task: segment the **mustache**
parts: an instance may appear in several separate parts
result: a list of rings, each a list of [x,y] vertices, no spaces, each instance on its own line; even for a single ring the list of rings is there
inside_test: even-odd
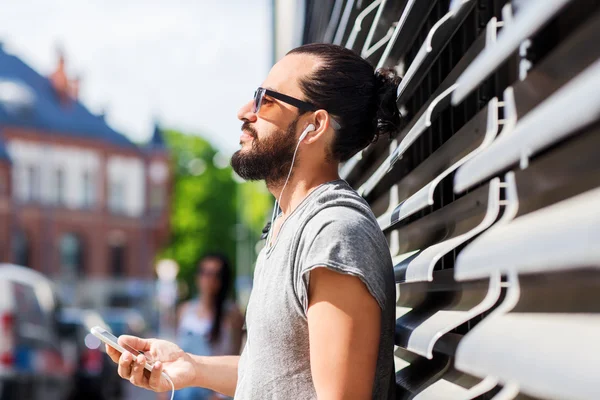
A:
[[[252,137],[256,139],[257,137],[257,131],[251,126],[249,122],[245,121],[241,127],[242,132],[243,131],[247,131]]]

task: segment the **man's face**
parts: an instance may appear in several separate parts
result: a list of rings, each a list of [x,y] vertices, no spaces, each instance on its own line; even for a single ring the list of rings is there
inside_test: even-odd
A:
[[[285,179],[289,171],[299,135],[298,129],[304,129],[300,122],[299,109],[271,97],[265,96],[258,113],[252,113],[252,100],[243,106],[238,113],[238,118],[243,121],[240,143],[242,147],[232,157],[231,164],[235,172],[246,180],[265,180],[269,183],[275,184],[280,183]],[[271,70],[268,76],[261,86],[302,100],[305,99],[299,85],[299,79],[312,71],[318,61],[314,57],[303,55],[288,55],[276,64]]]

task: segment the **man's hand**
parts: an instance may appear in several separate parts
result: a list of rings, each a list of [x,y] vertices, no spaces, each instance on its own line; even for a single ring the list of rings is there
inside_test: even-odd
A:
[[[143,355],[135,356],[128,352],[122,354],[110,346],[106,346],[107,353],[114,362],[118,364],[118,374],[123,378],[128,380],[136,386],[158,392],[171,391],[171,384],[160,374],[164,370],[172,380],[177,390],[191,385],[196,381],[194,362],[191,356],[183,351],[180,347],[168,341],[153,339],[143,339],[136,337],[123,335],[118,338],[119,345],[125,344],[145,353],[154,362],[153,369],[151,373],[144,368],[147,358]]]

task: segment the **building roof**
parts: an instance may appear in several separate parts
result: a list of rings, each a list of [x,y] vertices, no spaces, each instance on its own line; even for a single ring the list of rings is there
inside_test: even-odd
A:
[[[150,140],[147,144],[147,149],[152,150],[166,150],[167,148],[166,143],[164,139],[162,131],[159,126],[158,123],[155,123],[154,131]]]
[[[0,42],[0,124],[14,126],[40,129],[49,133],[57,133],[105,141],[119,146],[130,147],[137,147],[127,138],[107,125],[103,117],[92,114],[85,106],[75,99],[67,104],[61,103],[60,99],[48,78],[42,76],[17,57],[6,53]]]

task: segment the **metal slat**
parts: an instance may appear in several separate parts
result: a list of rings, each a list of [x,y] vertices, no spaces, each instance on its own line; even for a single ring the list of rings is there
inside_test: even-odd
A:
[[[363,23],[367,17],[371,15],[376,9],[377,11],[379,7],[382,3],[382,0],[375,0],[360,13],[355,20],[352,30],[348,39],[345,46],[350,49],[353,49],[358,40],[360,44],[359,36],[363,31]]]
[[[382,2],[378,9],[362,49],[360,53],[363,58],[367,59],[373,54],[382,48],[389,40],[392,36],[394,31],[394,25],[398,17],[402,13],[407,2],[404,0],[400,2],[391,0],[382,0]]]
[[[358,191],[367,198],[378,185],[385,190],[399,179],[393,179],[396,181],[384,180],[385,175],[391,171],[395,164],[404,154],[404,153],[413,143],[427,128],[431,126],[432,122],[442,110],[446,109],[449,104],[450,96],[454,88],[455,81],[462,72],[477,55],[486,46],[485,35],[481,35],[473,44],[452,70],[439,85],[428,100],[423,105],[410,122],[402,131],[398,136],[401,141],[399,146],[396,150],[396,152],[380,163],[377,170],[367,180]]]
[[[480,225],[488,212],[488,202],[490,198],[490,183],[477,189],[444,207],[398,229],[399,243],[396,244],[399,252],[404,254],[429,247],[448,238],[463,234]],[[390,246],[395,245],[391,241]]]
[[[495,387],[495,383],[475,378],[453,368],[449,368],[441,378],[414,396],[412,400],[470,400],[487,393]]]
[[[535,273],[594,266],[600,266],[600,219],[600,187],[553,205],[525,215],[485,233],[464,249],[457,257],[455,269],[456,280],[480,279],[498,272]]]
[[[395,266],[394,269],[396,275],[404,271],[404,282],[414,282],[431,281],[433,278],[433,271],[436,264],[443,256],[487,229],[495,222],[500,213],[500,182],[497,178],[489,183],[489,196],[486,213],[479,224],[466,232],[455,231],[449,234],[450,237],[442,241],[420,251],[410,258]]]
[[[600,368],[600,360],[597,356],[600,352],[600,314],[532,313],[510,313],[504,315],[487,318],[462,339],[458,347],[455,365],[460,370],[479,377],[492,376],[504,385],[511,387],[511,396],[501,398],[514,398],[519,391],[542,398],[557,399],[595,400],[600,398],[600,387],[597,383],[597,372]]]
[[[410,351],[429,359],[433,359],[433,352],[436,342],[444,335],[461,325],[488,310],[500,299],[501,285],[500,273],[487,280],[464,283],[454,281],[452,270],[445,270],[436,272],[432,283],[399,284],[400,296],[397,305],[407,309],[396,321],[396,344],[405,348]]]
[[[355,0],[348,0],[344,8],[343,14],[342,14],[340,22],[337,28],[336,33],[333,39],[333,43],[337,45],[341,45],[344,36],[354,7]]]
[[[455,105],[461,102],[470,93],[486,78],[496,70],[512,53],[516,51],[521,43],[540,29],[571,0],[531,0],[523,3],[522,9],[499,34],[496,44],[482,52],[457,81],[459,85],[457,92],[453,95],[452,102]]]
[[[528,73],[526,79],[515,83],[513,87],[515,101],[518,118],[521,118],[570,80],[575,77],[600,57],[600,46],[596,46],[600,41],[600,11],[598,11],[589,20],[566,38]]]
[[[422,25],[425,21],[426,17],[435,5],[435,1],[428,1],[408,0],[402,14],[399,19],[383,53],[376,66],[376,69],[381,68],[387,65],[387,61],[393,50],[397,58],[403,56],[410,46],[415,36]],[[400,37],[404,40],[397,42]]]
[[[594,128],[573,138],[563,145],[535,159],[527,169],[515,171],[516,190],[518,194],[518,210],[517,217],[524,215],[600,186],[600,164],[598,160],[598,149],[600,149],[600,125],[596,124]]]
[[[455,88],[455,85],[452,85],[433,100],[416,121],[411,130],[409,130],[396,149],[364,184],[358,190],[359,194],[367,197],[370,193],[380,181],[392,168],[396,162],[404,153],[425,130],[430,127],[433,119],[444,109],[450,104],[450,98],[451,94]]]
[[[579,129],[591,123],[600,117],[600,60],[594,63],[579,75],[552,95],[518,122],[513,132],[509,135],[502,134],[486,151],[481,153],[457,170],[454,185],[455,192],[460,192],[520,161],[521,167],[525,168],[529,158],[541,150],[574,133]]]
[[[431,360],[416,356],[405,350],[397,348],[394,353],[399,360],[398,364],[403,367],[396,372],[397,398],[409,398],[410,394],[419,392],[439,379],[452,365],[452,360],[448,357],[441,356]]]
[[[472,0],[462,0],[459,7],[450,11],[432,27],[421,47],[404,76],[397,90],[397,104],[404,104],[409,97],[413,94],[415,89],[419,85],[433,63],[435,61],[472,8],[475,2]],[[485,41],[490,45],[491,41],[495,41],[496,29],[495,18],[488,24],[487,33],[488,39]]]
[[[386,214],[377,219],[382,230],[435,203],[434,202],[434,191],[441,181],[470,159],[489,146],[495,138],[499,128],[498,123],[498,101],[494,97],[486,107],[412,172],[400,183],[404,192],[411,197],[402,196],[403,201]],[[418,190],[413,187],[423,184],[424,179],[427,183]]]
[[[326,30],[324,36],[323,41],[327,43],[331,43],[333,41],[334,35],[337,29],[341,17],[343,5],[346,0],[335,0],[330,19]]]

